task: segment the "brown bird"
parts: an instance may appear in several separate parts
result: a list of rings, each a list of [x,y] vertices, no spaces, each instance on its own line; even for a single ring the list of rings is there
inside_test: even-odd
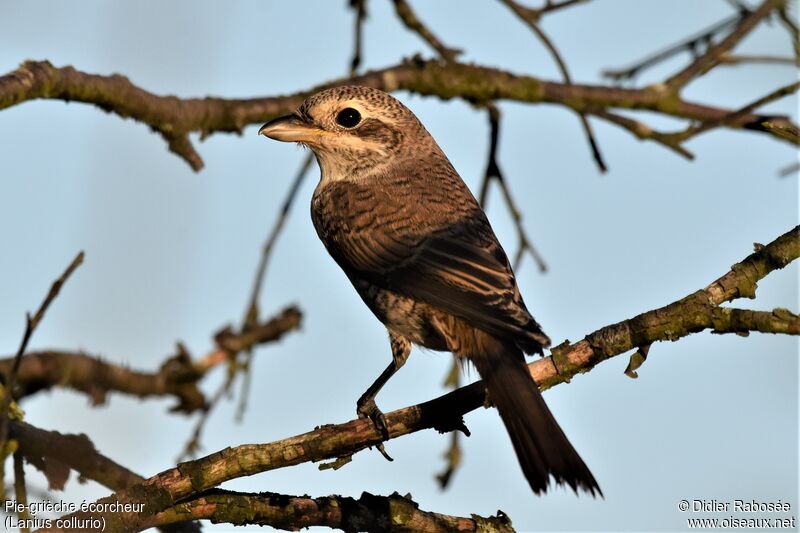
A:
[[[467,359],[477,368],[506,427],[525,476],[535,494],[546,492],[552,476],[556,482],[594,494],[602,494],[596,481],[555,420],[525,366],[523,353],[540,353],[551,343],[525,306],[506,255],[479,204],[428,131],[408,108],[387,93],[367,87],[347,86],[325,90],[309,97],[295,113],[275,119],[264,125],[258,132],[276,140],[302,143],[313,151],[321,169],[321,178],[312,198],[311,212],[315,229],[333,259],[338,263],[368,307],[387,328],[394,360],[357,402],[358,416],[370,418],[385,432],[384,417],[373,401],[379,390],[406,361],[413,343],[437,351],[450,351],[461,360]]]

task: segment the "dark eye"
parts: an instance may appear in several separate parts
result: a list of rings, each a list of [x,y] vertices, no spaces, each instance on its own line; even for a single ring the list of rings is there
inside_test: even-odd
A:
[[[336,118],[336,122],[340,125],[346,128],[352,128],[359,124],[361,117],[360,113],[356,110],[352,108],[344,108],[337,114]]]

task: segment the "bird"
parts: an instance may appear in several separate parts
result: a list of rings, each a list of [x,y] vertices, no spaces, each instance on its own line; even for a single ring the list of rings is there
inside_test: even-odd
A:
[[[550,412],[525,364],[525,354],[542,353],[551,342],[526,307],[508,259],[481,206],[430,133],[410,109],[385,91],[365,86],[337,86],[308,96],[295,112],[266,122],[258,133],[278,141],[298,143],[312,150],[320,169],[320,179],[311,199],[311,216],[316,232],[330,255],[342,269],[366,305],[387,328],[393,360],[357,402],[357,416],[371,419],[380,430],[386,431],[385,419],[374,399],[380,390],[406,361],[414,344],[435,351],[451,352],[459,362],[468,361],[477,369],[508,433],[523,473],[535,495],[546,493],[554,479],[556,485],[567,485],[574,491],[603,496],[599,485]]]

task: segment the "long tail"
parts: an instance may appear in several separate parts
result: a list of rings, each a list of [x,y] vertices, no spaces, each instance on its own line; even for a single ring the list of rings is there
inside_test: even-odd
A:
[[[512,343],[490,338],[485,340],[482,354],[468,357],[476,367],[486,385],[491,399],[497,408],[506,427],[522,469],[533,491],[537,494],[547,492],[551,475],[557,484],[567,483],[576,493],[581,489],[595,496],[603,494],[591,472],[571,444],[546,405],[536,384],[526,369],[522,352]]]

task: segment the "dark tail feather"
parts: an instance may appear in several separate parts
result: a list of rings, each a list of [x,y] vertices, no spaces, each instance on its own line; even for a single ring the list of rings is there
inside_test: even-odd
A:
[[[551,475],[557,484],[567,483],[576,493],[581,489],[595,496],[603,494],[592,474],[564,434],[545,403],[537,386],[526,369],[521,351],[514,345],[491,339],[485,352],[477,356],[470,357],[485,383],[492,401],[496,406],[508,432],[522,469],[533,491],[537,494],[547,492]]]

